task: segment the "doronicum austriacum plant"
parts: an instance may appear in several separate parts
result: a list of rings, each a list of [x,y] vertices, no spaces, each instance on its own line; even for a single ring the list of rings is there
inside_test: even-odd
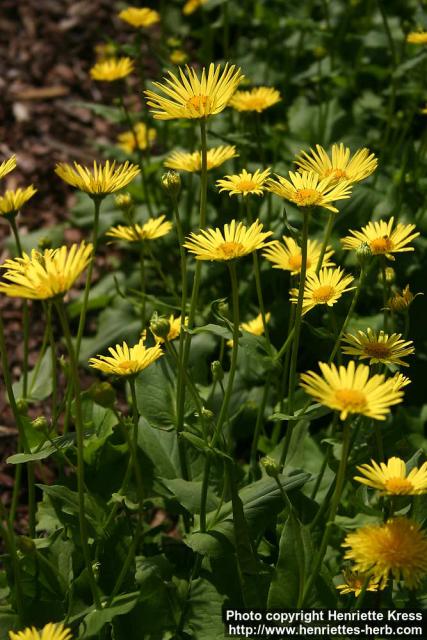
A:
[[[424,609],[427,603],[426,325],[425,318],[427,147],[425,72],[427,61],[427,18],[423,2],[387,3],[364,0],[299,3],[175,0],[134,6],[111,4],[118,41],[93,42],[96,55],[86,68],[101,101],[84,105],[110,124],[111,141],[90,140],[93,156],[70,158],[51,168],[52,180],[63,181],[75,198],[66,223],[81,240],[67,243],[63,226],[25,233],[34,199],[46,196],[37,186],[12,182],[21,161],[18,147],[0,162],[0,220],[11,232],[1,264],[0,294],[3,310],[12,298],[19,301],[23,354],[19,375],[9,362],[7,316],[0,315],[2,386],[17,432],[15,452],[4,460],[15,476],[11,499],[0,500],[0,637],[5,640],[63,640],[91,638],[106,640],[212,640],[225,637],[222,607],[274,610],[310,608],[369,609]],[[33,318],[43,317],[44,334],[35,336]],[[30,344],[37,344],[36,363],[29,363]],[[16,517],[21,509],[27,514],[24,527]]]

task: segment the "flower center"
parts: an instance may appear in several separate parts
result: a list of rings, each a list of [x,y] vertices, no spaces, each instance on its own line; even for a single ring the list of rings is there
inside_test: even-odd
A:
[[[413,490],[413,486],[411,482],[405,478],[397,477],[395,478],[391,478],[386,481],[384,485],[387,491],[394,494],[409,494]]]
[[[134,363],[130,360],[126,360],[126,361],[121,362],[118,364],[118,368],[124,371],[128,371],[132,369]]]
[[[302,257],[301,252],[300,254],[296,254],[289,256],[289,267],[290,265],[292,271],[298,271],[301,269],[302,263]],[[311,262],[307,257],[307,268],[308,270],[311,266]]]
[[[337,180],[337,181],[342,180],[348,180],[348,176],[346,172],[343,170],[336,168],[331,168],[326,171],[324,177],[329,177],[331,176]]]
[[[209,97],[205,95],[196,95],[192,97],[187,101],[187,106],[190,110],[194,110],[201,114],[205,114],[209,101]]]
[[[370,356],[375,358],[382,359],[387,358],[390,354],[390,348],[386,344],[379,342],[374,342],[364,345],[363,349],[366,354]]]
[[[229,242],[225,242],[218,246],[217,250],[219,254],[223,260],[230,260],[237,257],[243,255],[244,251],[244,246],[240,243],[231,241]]]
[[[323,285],[319,287],[319,288],[312,292],[312,296],[315,302],[320,304],[323,303],[327,303],[333,296],[335,292],[335,288],[330,285]]]
[[[247,103],[247,105],[248,109],[255,110],[261,110],[265,108],[266,104],[264,99],[255,97],[250,99]]]
[[[340,389],[335,392],[335,396],[341,408],[351,412],[359,412],[363,410],[366,406],[366,397],[364,393],[358,390],[350,389]]]
[[[297,189],[294,198],[294,200],[298,206],[311,206],[319,202],[323,195],[317,191],[313,189]]]
[[[249,180],[244,180],[240,181],[238,186],[239,190],[248,192],[251,191],[257,187],[257,186],[253,181]]]
[[[393,244],[388,236],[384,236],[375,239],[370,242],[370,247],[373,253],[376,254],[389,253],[393,248]]]

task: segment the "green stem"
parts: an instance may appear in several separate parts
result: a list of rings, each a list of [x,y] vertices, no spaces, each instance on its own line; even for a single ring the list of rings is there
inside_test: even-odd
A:
[[[385,256],[381,256],[381,272],[382,276],[383,298],[383,329],[385,333],[387,333],[388,327],[388,312],[387,305],[388,299],[389,289],[386,277],[386,260]]]
[[[350,446],[351,423],[348,418],[344,425],[342,449],[340,462],[336,478],[335,490],[332,498],[329,516],[323,535],[319,550],[310,573],[310,575],[304,590],[301,602],[298,603],[298,607],[303,607],[317,578],[323,560],[325,555],[334,523],[342,493],[345,484],[347,463]]]
[[[81,544],[90,587],[95,605],[97,609],[101,609],[101,603],[95,578],[93,571],[88,542],[88,537],[87,524],[85,514],[85,491],[84,468],[84,427],[81,400],[81,393],[79,380],[77,354],[74,348],[68,321],[64,304],[62,299],[55,299],[55,304],[67,346],[70,364],[70,374],[72,385],[74,390],[75,406],[75,420],[77,452],[77,479],[80,533]]]
[[[139,256],[140,260],[140,276],[141,298],[141,329],[143,332],[145,328],[146,318],[146,289],[145,266],[145,258],[144,243],[142,240],[140,243],[140,252]]]
[[[356,306],[360,293],[365,277],[366,273],[364,267],[361,267],[358,284],[355,290],[353,298],[347,313],[347,315],[342,325],[329,358],[328,363],[332,363],[338,350],[343,336]]]
[[[21,574],[20,569],[18,553],[16,546],[16,537],[13,528],[13,520],[11,520],[10,515],[7,517],[6,509],[0,500],[0,532],[4,540],[5,546],[10,558],[12,566],[14,578],[15,597],[16,608],[20,624],[24,624],[24,610],[22,592]],[[6,524],[6,526],[3,525],[3,520]]]
[[[94,218],[92,236],[93,249],[88,266],[84,292],[82,304],[77,335],[76,339],[75,354],[77,362],[78,362],[80,350],[85,324],[90,290],[92,282],[92,276],[98,241],[98,233],[100,209],[103,197],[93,197],[94,209]]]
[[[29,349],[29,308],[28,301],[24,299],[23,304],[23,372],[22,370],[23,378],[23,395],[24,399],[27,398],[28,388],[28,371]],[[12,216],[9,220],[14,237],[17,251],[19,257],[22,257],[23,253],[22,245],[20,240],[19,231],[16,222],[16,216]]]
[[[327,225],[324,236],[318,261],[316,268],[316,274],[318,274],[322,266],[324,257],[326,252],[331,235],[333,226],[335,221],[335,212],[329,212],[329,215]]]
[[[258,467],[257,466],[257,460],[258,444],[263,424],[264,413],[270,388],[272,376],[272,371],[268,375],[264,386],[263,395],[257,411],[257,418],[251,446],[250,463],[251,472],[253,479],[256,479]]]
[[[46,322],[51,352],[51,361],[52,397],[52,424],[56,422],[58,399],[57,370],[57,359],[56,348],[52,326],[52,303],[50,300],[47,304],[46,315]]]
[[[303,300],[307,267],[307,255],[308,235],[310,212],[304,209],[303,214],[303,227],[301,249],[301,267],[298,297],[295,314],[294,333],[294,337],[290,362],[289,382],[288,391],[288,413],[293,416],[294,408],[294,398],[296,382],[296,375],[299,341],[301,329]],[[291,437],[293,428],[293,424],[289,421],[280,460],[281,467],[285,464],[286,458],[290,444]]]

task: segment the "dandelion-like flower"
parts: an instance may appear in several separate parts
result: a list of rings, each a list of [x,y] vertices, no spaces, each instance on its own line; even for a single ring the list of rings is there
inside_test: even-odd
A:
[[[86,267],[92,254],[92,244],[87,244],[83,242],[79,245],[73,244],[69,249],[66,245],[56,249],[45,249],[43,253],[33,249],[30,255],[24,254],[20,257],[6,260],[1,268],[6,270],[3,276],[9,282],[0,284],[0,291],[10,297],[20,297],[28,299],[37,299],[41,300],[53,298],[64,294],[69,290]]]
[[[380,490],[382,494],[393,495],[419,495],[427,492],[427,461],[419,468],[414,468],[407,474],[405,462],[401,459],[397,457],[392,457],[386,462],[380,462],[380,464],[371,459],[371,464],[364,464],[357,467],[358,471],[363,475],[354,477],[355,480],[372,488]]]
[[[369,573],[384,587],[390,574],[397,580],[403,580],[409,589],[416,588],[427,573],[427,536],[422,530],[420,524],[408,518],[401,517],[390,520],[383,524],[365,526],[347,535],[342,546],[346,548],[345,558],[353,561],[356,570]]]
[[[410,290],[409,284],[401,291],[396,291],[388,300],[386,308],[394,312],[406,312],[409,307],[417,296],[424,294],[420,293],[416,293],[415,296]]]
[[[63,624],[47,623],[42,629],[38,630],[34,627],[28,627],[21,631],[15,632],[9,630],[9,640],[71,640],[72,637],[70,629],[64,627]]]
[[[320,179],[318,175],[312,171],[303,171],[299,173],[295,172],[289,172],[289,180],[276,174],[276,180],[271,178],[266,182],[269,190],[283,198],[292,202],[301,208],[318,206],[325,208],[333,212],[339,211],[332,203],[338,200],[349,198],[351,193],[351,186],[345,181],[338,183],[330,178]]]
[[[119,57],[121,58],[110,57],[110,58],[97,62],[90,70],[90,75],[93,80],[104,82],[112,82],[124,79],[132,73],[134,69],[134,62],[128,57]]]
[[[211,63],[207,72],[205,68],[202,69],[201,77],[199,78],[195,69],[185,66],[186,73],[179,67],[179,77],[169,71],[163,83],[156,82],[152,83],[164,96],[158,94],[150,90],[145,91],[147,102],[153,113],[153,118],[164,120],[180,118],[191,119],[198,119],[217,114],[224,110],[242,78],[241,70],[227,64],[222,68]]]
[[[115,348],[109,347],[110,356],[100,355],[89,360],[89,365],[109,375],[127,376],[134,375],[143,370],[163,355],[162,349],[159,344],[148,348],[144,344],[144,338],[141,338],[139,342],[133,347],[129,347],[124,341],[122,345],[117,344]]]
[[[316,144],[316,150],[310,148],[310,153],[302,151],[295,161],[301,171],[312,171],[319,175],[319,179],[331,178],[335,182],[339,182],[344,181],[348,183],[358,182],[365,179],[376,170],[378,162],[375,154],[371,153],[367,148],[360,149],[352,156],[349,148],[340,143],[332,146],[331,157],[322,146]]]
[[[156,218],[150,218],[147,222],[142,225],[138,224],[128,225],[129,226],[120,225],[113,227],[105,233],[107,234],[105,235],[130,242],[137,242],[147,240],[153,240],[164,236],[169,233],[173,226],[170,221],[165,221],[165,215],[162,215]]]
[[[330,308],[338,301],[342,294],[355,288],[354,286],[348,286],[353,282],[354,278],[350,275],[346,275],[341,268],[322,268],[318,274],[312,271],[307,273],[304,288],[304,292],[302,312],[304,315],[318,305],[326,305]],[[290,299],[292,303],[296,304],[298,300],[298,295],[292,295]]]
[[[415,44],[427,44],[427,32],[425,31],[419,31],[417,32],[411,32],[407,34],[406,40],[408,43]]]
[[[257,195],[262,196],[265,190],[266,190],[265,183],[270,174],[270,169],[267,169],[261,172],[258,168],[254,173],[250,173],[243,169],[241,173],[236,175],[228,175],[216,182],[217,187],[221,187],[219,192],[228,191],[230,197],[233,195],[241,195],[245,197],[248,195]]]
[[[420,235],[418,231],[414,233],[415,224],[406,224],[398,223],[393,229],[394,221],[394,217],[391,217],[387,222],[382,220],[375,222],[370,222],[359,230],[350,230],[351,235],[346,237],[341,240],[344,250],[357,250],[362,243],[368,243],[373,255],[384,255],[391,260],[395,259],[392,253],[414,251],[413,247],[407,246],[410,242]]]
[[[232,97],[229,103],[230,106],[240,112],[247,111],[252,111],[260,113],[270,107],[278,103],[281,99],[280,92],[271,87],[261,86],[252,89],[249,91],[237,91]]]
[[[360,359],[369,359],[370,364],[380,363],[387,364],[392,364],[404,366],[410,366],[401,359],[414,353],[413,342],[403,340],[401,334],[394,333],[390,335],[386,334],[382,330],[377,332],[368,327],[366,332],[358,330],[357,335],[350,334],[346,334],[343,339],[347,344],[342,347],[342,352],[347,355],[357,356]]]
[[[114,162],[105,161],[107,162],[103,165],[93,162],[93,169],[90,169],[75,162],[71,165],[64,163],[58,163],[54,171],[60,178],[72,186],[93,196],[101,197],[119,190],[126,186],[139,174],[140,170],[137,166],[128,162],[118,165]]]
[[[343,573],[344,583],[336,586],[342,596],[343,595],[352,593],[355,597],[359,596],[363,588],[367,578],[367,575],[362,573],[356,572],[346,569]],[[370,575],[366,588],[366,591],[374,592],[379,590],[380,587],[377,581]]]
[[[225,224],[223,231],[218,228],[214,229],[202,230],[197,234],[192,232],[184,245],[190,252],[194,254],[197,260],[226,261],[237,259],[255,251],[265,246],[265,239],[271,235],[272,231],[262,232],[263,225],[257,220],[248,228],[243,223],[232,220],[230,224]]]
[[[37,191],[32,184],[24,189],[20,188],[6,191],[4,195],[0,196],[0,214],[5,215],[15,215],[23,206]]]
[[[403,392],[396,389],[392,379],[387,379],[381,374],[376,374],[370,377],[370,370],[368,366],[363,364],[356,365],[354,361],[350,361],[346,367],[341,365],[338,369],[334,364],[319,363],[322,376],[312,371],[301,374],[301,385],[307,394],[315,398],[317,402],[334,410],[339,411],[341,420],[345,420],[349,414],[357,414],[364,415],[376,420],[383,420],[390,411],[391,406],[402,402]]]
[[[262,336],[264,332],[264,325],[261,312],[254,318],[246,322],[244,322],[239,325],[242,330],[256,336]],[[270,320],[272,313],[268,312],[265,315],[265,320],[267,324]],[[231,339],[227,341],[227,345],[231,347],[233,346],[233,340]]]
[[[291,276],[300,273],[302,264],[302,252],[300,247],[292,237],[282,236],[284,244],[278,241],[273,241],[267,244],[262,255],[268,260],[273,263],[273,268],[280,269],[291,272]],[[321,242],[309,239],[307,247],[307,272],[316,270],[321,251]],[[329,245],[325,252],[321,266],[326,267],[335,265],[330,259],[334,252]]]
[[[183,152],[176,149],[165,159],[164,166],[175,170],[191,172],[200,172],[202,167],[202,155],[200,151],[196,151],[192,153]],[[208,171],[218,167],[228,160],[238,156],[235,146],[219,146],[207,150],[207,169]]]
[[[169,329],[166,338],[156,335],[152,330],[156,343],[164,343],[166,339],[169,342],[174,340],[179,337],[181,331],[182,321],[182,315],[175,317],[172,313],[168,319]],[[188,326],[188,318],[187,315],[184,319],[184,327]]]
[[[0,164],[0,179],[2,178],[16,168],[16,157],[15,155],[4,161]]]
[[[118,17],[128,24],[136,28],[147,28],[160,21],[160,14],[156,11],[146,7],[128,7],[119,12]]]
[[[137,123],[134,127],[134,131],[131,130],[123,132],[118,135],[117,142],[118,146],[126,153],[130,154],[137,148],[141,150],[144,150],[151,146],[156,139],[157,133],[154,128],[147,128],[144,123]]]
[[[182,10],[183,14],[186,15],[190,15],[207,2],[207,0],[187,0]]]

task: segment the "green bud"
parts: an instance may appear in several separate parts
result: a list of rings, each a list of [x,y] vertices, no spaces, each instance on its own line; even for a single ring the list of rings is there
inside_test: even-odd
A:
[[[118,208],[124,211],[128,211],[133,205],[133,199],[130,193],[122,193],[118,194],[115,198],[115,203]]]
[[[387,283],[393,283],[395,279],[396,274],[394,269],[391,267],[386,267],[385,272],[385,279]]]
[[[91,386],[88,390],[88,394],[91,399],[97,404],[103,407],[111,407],[115,404],[116,396],[113,386],[108,382],[98,382],[91,385]]]
[[[169,320],[165,317],[158,316],[158,314],[154,313],[150,321],[150,330],[152,331],[153,335],[157,337],[162,339],[166,339],[169,334],[171,328]]]
[[[275,478],[279,475],[280,471],[280,467],[278,463],[272,458],[270,456],[266,456],[260,460],[261,463],[265,470],[268,476],[271,477]]]
[[[181,179],[179,174],[175,171],[171,170],[162,176],[161,181],[162,186],[165,191],[169,194],[171,198],[175,199],[179,195],[181,188]]]
[[[34,429],[44,432],[48,431],[50,430],[50,426],[48,421],[45,416],[40,416],[36,418],[31,422],[31,423]]]
[[[217,360],[216,360],[211,363],[211,370],[212,376],[214,381],[222,381],[224,377],[224,372],[222,368],[221,362]]]
[[[201,412],[203,417],[209,420],[210,420],[214,417],[214,413],[210,410],[205,408],[203,406]]]
[[[367,266],[371,260],[373,254],[371,249],[368,243],[364,242],[360,244],[360,245],[356,251],[356,256],[358,260],[360,266],[363,267]]]
[[[19,398],[16,403],[19,413],[24,414],[26,414],[28,409],[28,404],[26,400],[22,398]]]

